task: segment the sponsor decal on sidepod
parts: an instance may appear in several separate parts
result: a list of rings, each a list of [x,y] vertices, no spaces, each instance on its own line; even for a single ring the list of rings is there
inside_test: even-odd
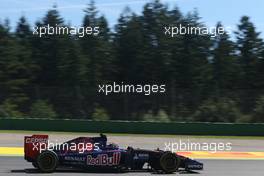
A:
[[[87,165],[99,166],[103,166],[108,165],[106,166],[118,165],[120,161],[121,157],[121,153],[120,152],[116,152],[112,154],[114,155],[112,156],[108,156],[108,154],[100,154],[96,156],[98,157],[93,158],[92,155],[87,155]]]

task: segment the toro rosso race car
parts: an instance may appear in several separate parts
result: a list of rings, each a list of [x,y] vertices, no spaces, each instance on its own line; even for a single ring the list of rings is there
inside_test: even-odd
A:
[[[166,173],[173,173],[180,169],[185,171],[202,170],[203,168],[203,164],[199,162],[172,152],[159,150],[153,150],[135,149],[129,146],[127,149],[123,149],[114,144],[107,144],[107,137],[101,133],[100,137],[79,137],[66,142],[54,145],[51,145],[48,140],[48,135],[39,135],[25,136],[24,143],[24,154],[25,160],[32,163],[35,168],[42,172],[53,172],[58,168],[75,168],[93,172],[107,170],[113,170],[122,172],[133,171],[148,171]]]

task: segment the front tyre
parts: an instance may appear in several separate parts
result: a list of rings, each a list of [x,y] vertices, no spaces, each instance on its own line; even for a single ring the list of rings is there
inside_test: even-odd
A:
[[[36,163],[38,167],[41,172],[50,173],[55,171],[57,167],[58,163],[58,158],[55,152],[51,151],[47,151],[49,150],[45,151],[39,154],[39,157],[38,155]]]
[[[180,159],[174,154],[170,152],[165,152],[160,158],[160,165],[162,170],[166,173],[172,173],[178,170],[180,163]]]

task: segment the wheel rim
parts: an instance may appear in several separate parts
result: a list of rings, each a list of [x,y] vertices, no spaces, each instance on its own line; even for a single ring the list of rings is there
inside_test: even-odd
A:
[[[176,167],[177,162],[176,164],[176,158],[172,157],[167,157],[169,158],[166,158],[164,162],[165,162],[166,171],[167,170],[174,170]]]
[[[178,166],[177,158],[173,155],[175,154],[169,153],[165,154],[164,154],[161,159],[161,163],[162,169],[166,172],[173,172],[177,170]]]
[[[52,155],[45,155],[43,156],[42,156],[41,160],[41,164],[43,169],[51,169],[54,165],[55,164],[54,161],[55,163],[54,158]]]

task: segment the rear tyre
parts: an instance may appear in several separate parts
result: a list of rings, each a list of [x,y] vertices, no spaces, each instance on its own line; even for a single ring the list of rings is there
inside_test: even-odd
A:
[[[40,153],[38,157],[37,156],[37,160],[36,163],[38,167],[41,172],[50,173],[55,171],[57,167],[58,163],[58,158],[56,154],[52,151],[45,151],[41,153]]]
[[[172,173],[178,170],[180,163],[180,159],[174,154],[170,152],[167,152],[163,154],[160,158],[160,165],[162,170],[166,173]]]

